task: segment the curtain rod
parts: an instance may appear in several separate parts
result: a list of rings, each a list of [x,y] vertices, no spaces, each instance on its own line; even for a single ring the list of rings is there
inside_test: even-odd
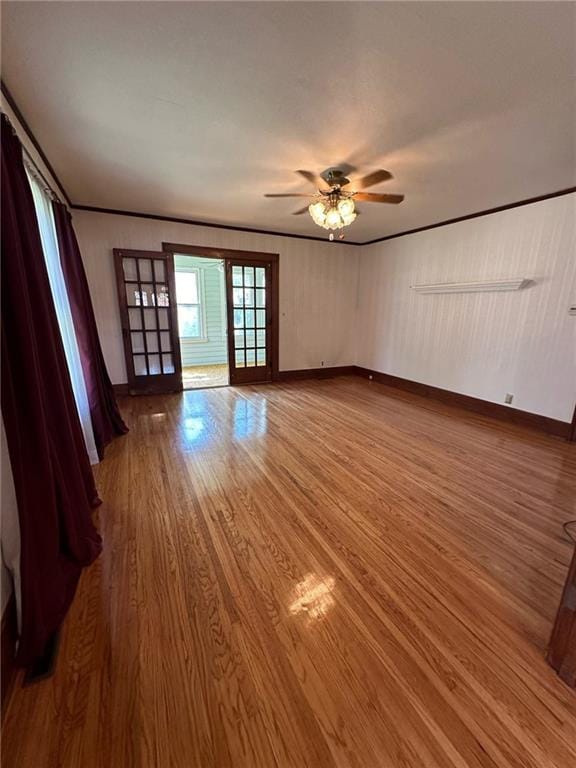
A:
[[[7,120],[14,134],[20,142],[22,150],[24,165],[31,174],[36,177],[37,181],[41,182],[45,192],[53,199],[67,207],[56,190],[49,182],[30,153],[22,143],[14,124],[7,113],[2,109],[2,113]]]

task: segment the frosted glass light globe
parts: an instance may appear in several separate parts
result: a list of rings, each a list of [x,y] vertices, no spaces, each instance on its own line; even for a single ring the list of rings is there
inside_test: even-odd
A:
[[[326,224],[330,226],[331,229],[335,229],[340,228],[343,224],[342,219],[339,212],[337,208],[331,208],[326,215]]]
[[[344,198],[338,202],[338,209],[343,218],[347,217],[354,213],[355,208],[353,198]]]
[[[326,212],[324,203],[321,200],[310,205],[308,209],[312,218],[317,225],[322,226],[324,225],[326,216]]]

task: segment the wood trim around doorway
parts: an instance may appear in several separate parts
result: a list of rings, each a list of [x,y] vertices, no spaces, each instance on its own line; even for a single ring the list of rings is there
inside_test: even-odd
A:
[[[277,381],[279,377],[279,253],[273,253],[227,249],[176,243],[162,242],[162,250],[170,255],[181,254],[224,260],[226,266],[230,262],[244,261],[249,262],[260,261],[270,264],[271,282],[271,308],[272,312],[271,335],[271,359],[272,381]]]

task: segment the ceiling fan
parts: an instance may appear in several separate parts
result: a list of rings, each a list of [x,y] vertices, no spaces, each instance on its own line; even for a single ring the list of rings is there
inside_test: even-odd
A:
[[[404,200],[404,195],[373,193],[359,191],[394,178],[390,172],[382,169],[374,171],[355,181],[351,182],[342,168],[328,168],[319,175],[302,169],[295,172],[316,186],[317,192],[308,194],[304,193],[291,193],[265,194],[265,197],[275,198],[300,197],[314,198],[313,202],[299,210],[295,211],[293,215],[300,215],[308,211],[316,224],[330,231],[329,239],[334,240],[334,231],[342,229],[354,221],[358,213],[355,209],[355,202],[369,202],[399,204]],[[346,166],[346,172],[354,171],[352,167]],[[354,186],[349,190],[343,189],[350,184]],[[340,233],[339,239],[343,239],[344,235]]]

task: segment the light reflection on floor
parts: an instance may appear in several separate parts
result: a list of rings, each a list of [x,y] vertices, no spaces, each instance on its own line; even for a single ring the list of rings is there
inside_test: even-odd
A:
[[[267,429],[267,402],[265,398],[257,397],[252,400],[238,399],[234,405],[234,437],[239,440],[260,436],[265,434]]]
[[[206,447],[225,438],[233,437],[236,442],[263,437],[267,431],[267,402],[265,397],[252,394],[248,396],[237,394],[230,408],[228,403],[224,409],[214,398],[219,396],[216,390],[211,391],[190,391],[183,394],[180,434],[184,448],[195,449]]]
[[[289,608],[290,614],[296,614],[305,613],[310,620],[319,620],[323,618],[329,610],[335,603],[333,595],[335,584],[335,578],[330,576],[323,578],[316,574],[312,573],[307,575],[302,581],[298,583],[294,591],[295,600],[290,604]]]

